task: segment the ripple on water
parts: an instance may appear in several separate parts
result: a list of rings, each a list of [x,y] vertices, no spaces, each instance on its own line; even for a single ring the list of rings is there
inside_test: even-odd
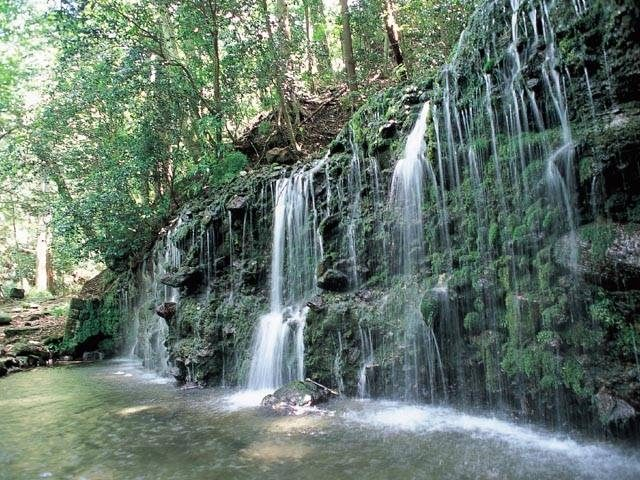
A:
[[[596,443],[580,443],[569,437],[536,430],[492,417],[476,416],[462,413],[450,408],[403,404],[396,402],[368,402],[360,405],[365,409],[347,410],[342,416],[349,422],[359,424],[363,427],[395,432],[408,432],[420,435],[428,435],[434,433],[463,433],[480,440],[498,441],[520,450],[526,450],[533,455],[537,452],[566,458],[585,473],[598,478],[611,478],[617,475],[622,475],[629,478],[640,478],[640,456],[628,454],[608,444]]]
[[[243,390],[224,396],[222,399],[223,408],[227,411],[236,411],[245,409],[258,407],[264,397],[274,392],[271,389],[263,390]]]

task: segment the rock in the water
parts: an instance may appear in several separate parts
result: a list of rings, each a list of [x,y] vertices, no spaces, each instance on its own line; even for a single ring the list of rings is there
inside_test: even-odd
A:
[[[170,320],[175,316],[176,310],[176,303],[172,302],[166,302],[159,305],[155,308],[155,313],[166,320]]]
[[[19,366],[18,362],[14,356],[9,356],[5,357],[0,357],[0,366],[5,367],[3,368],[9,369],[14,368]]]
[[[12,319],[11,317],[5,314],[1,313],[0,314],[0,326],[3,326],[8,325],[11,323]]]
[[[337,270],[333,269],[328,269],[318,280],[318,285],[321,289],[338,292],[342,292],[346,290],[348,286],[349,280],[347,276],[343,273]]]
[[[91,351],[89,352],[84,352],[82,356],[82,360],[85,361],[96,361],[101,360],[104,358],[104,354],[102,352],[98,351]]]
[[[609,424],[624,424],[635,416],[636,412],[634,408],[624,400],[615,397],[603,387],[595,397],[595,402],[601,422],[606,425]]]
[[[24,289],[16,288],[12,288],[9,292],[9,297],[13,299],[24,299],[25,295],[25,291]]]
[[[199,284],[202,279],[203,274],[201,269],[197,267],[181,267],[177,272],[164,275],[160,278],[160,282],[165,285],[176,288],[185,287],[191,287]]]
[[[297,414],[302,407],[311,407],[327,401],[330,395],[329,391],[320,387],[309,381],[293,381],[275,391],[274,393],[266,396],[261,402],[261,406],[273,410],[276,414],[286,415]]]
[[[18,343],[14,345],[12,352],[16,357],[27,357],[35,359],[36,364],[44,363],[44,361],[49,360],[50,354],[47,349],[40,345],[36,343],[28,342],[30,343]]]

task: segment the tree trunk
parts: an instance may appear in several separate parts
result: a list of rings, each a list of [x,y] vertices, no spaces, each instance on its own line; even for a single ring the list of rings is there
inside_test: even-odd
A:
[[[39,224],[39,231],[36,246],[36,267],[35,286],[36,290],[53,292],[53,277],[52,258],[50,249],[51,241],[51,233],[49,227],[49,215],[41,217]]]
[[[352,91],[356,88],[356,75],[352,41],[352,37],[348,4],[347,0],[340,0],[342,21],[342,37],[341,35],[343,57],[347,79],[347,84]]]
[[[221,76],[219,43],[218,0],[209,0],[209,6],[211,14],[212,28],[213,58],[213,84],[214,106],[215,114],[217,118],[217,124],[215,133],[216,153],[217,159],[220,160],[222,149],[222,136],[223,122],[221,94],[220,77]]]
[[[269,45],[274,61],[273,63],[274,67],[272,71],[276,92],[279,98],[280,108],[280,112],[284,120],[291,147],[296,151],[301,150],[296,140],[295,132],[286,96],[286,66],[288,63],[288,58],[284,59],[275,44],[273,32],[270,21],[266,0],[259,0],[261,9],[263,10],[263,16],[267,33]],[[277,0],[280,2],[283,0]]]
[[[395,65],[399,66],[404,64],[404,60],[400,45],[400,36],[394,13],[395,7],[393,0],[385,0],[384,11],[383,16],[386,33]],[[404,75],[406,76],[406,71]]]
[[[317,65],[318,72],[322,75],[329,74],[332,70],[329,44],[326,32],[327,26],[326,17],[324,11],[324,7],[323,0],[306,0],[310,8],[310,12],[312,31],[312,39],[314,47],[314,53]]]
[[[305,36],[306,40],[307,72],[308,74],[310,85],[311,91],[315,91],[314,76],[313,49],[312,46],[312,37],[313,37],[311,20],[310,15],[310,10],[309,5],[306,0],[304,4]]]

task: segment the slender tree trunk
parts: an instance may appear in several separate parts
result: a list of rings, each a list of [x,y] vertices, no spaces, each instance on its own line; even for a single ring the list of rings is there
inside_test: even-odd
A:
[[[39,223],[39,231],[36,246],[36,269],[35,286],[36,290],[53,292],[53,277],[52,258],[50,249],[51,241],[51,233],[49,227],[49,215],[41,216]]]
[[[310,10],[309,5],[307,0],[304,4],[305,34],[306,40],[307,71],[308,73],[311,91],[315,91],[314,76],[313,51],[312,44],[312,37],[313,37],[311,20],[310,15]]]
[[[396,22],[394,13],[395,7],[393,0],[385,0],[383,17],[385,29],[391,51],[395,65],[399,66],[404,64],[404,60],[400,45],[400,36],[398,26]]]
[[[267,4],[266,0],[259,0],[261,9],[263,10],[263,16],[267,33],[269,45],[271,51],[274,59],[273,79],[275,86],[276,92],[279,98],[280,108],[280,113],[284,119],[291,146],[294,150],[299,151],[300,148],[297,142],[289,108],[286,96],[286,71],[285,66],[288,62],[288,59],[283,59],[281,56],[282,51],[279,51],[275,44],[273,31],[271,26]]]
[[[217,118],[218,125],[216,126],[215,141],[218,160],[219,160],[222,152],[222,136],[223,122],[220,78],[221,74],[220,61],[219,38],[219,24],[218,17],[219,15],[218,0],[208,0],[211,13],[212,29],[213,57],[213,89],[215,114]]]
[[[18,238],[17,227],[17,223],[16,219],[17,215],[15,201],[11,201],[12,219],[12,225],[14,240],[14,251],[16,258],[19,253],[20,249]],[[20,284],[22,279],[20,278],[15,278],[16,283]]]
[[[281,46],[281,51],[285,56],[285,60],[288,64],[290,49],[291,33],[288,9],[288,6],[285,0],[276,0],[276,14],[278,21],[278,26],[279,32],[283,39]]]
[[[328,74],[332,71],[330,51],[328,39],[326,33],[327,26],[326,17],[324,11],[324,7],[323,0],[307,0],[307,3],[310,7],[310,13],[312,29],[312,36],[318,73],[322,75]]]
[[[352,38],[349,9],[347,0],[340,0],[342,21],[342,47],[343,57],[347,79],[347,84],[352,91],[356,88],[356,76],[355,63],[353,51]]]

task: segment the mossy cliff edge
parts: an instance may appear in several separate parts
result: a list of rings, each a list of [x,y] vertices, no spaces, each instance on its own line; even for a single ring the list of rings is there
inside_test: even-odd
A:
[[[640,335],[640,90],[639,6],[634,1],[593,1],[584,9],[581,2],[489,1],[479,7],[451,60],[438,76],[409,87],[391,88],[369,99],[330,146],[322,167],[313,176],[313,205],[318,214],[323,253],[316,269],[318,288],[310,303],[304,332],[306,376],[347,393],[394,397],[411,389],[414,398],[449,402],[466,407],[499,409],[561,426],[576,424],[624,433],[636,430],[640,408],[640,370],[637,347]],[[109,311],[103,333],[129,352],[138,352],[150,366],[167,363],[177,379],[209,385],[238,385],[247,380],[253,333],[260,315],[268,310],[274,180],[309,167],[272,165],[252,169],[181,210],[179,220],[168,226],[146,258],[120,273],[103,303]],[[427,124],[423,215],[425,255],[417,275],[398,275],[399,248],[392,235],[401,215],[387,206],[392,173],[422,104],[430,100],[432,113]],[[416,374],[425,380],[425,389],[403,376],[409,339],[401,335],[403,307],[415,304],[437,345],[434,360]],[[120,330],[113,335],[111,311],[120,311]],[[164,343],[169,351],[166,359],[154,349]],[[178,302],[158,302],[158,291]]]

